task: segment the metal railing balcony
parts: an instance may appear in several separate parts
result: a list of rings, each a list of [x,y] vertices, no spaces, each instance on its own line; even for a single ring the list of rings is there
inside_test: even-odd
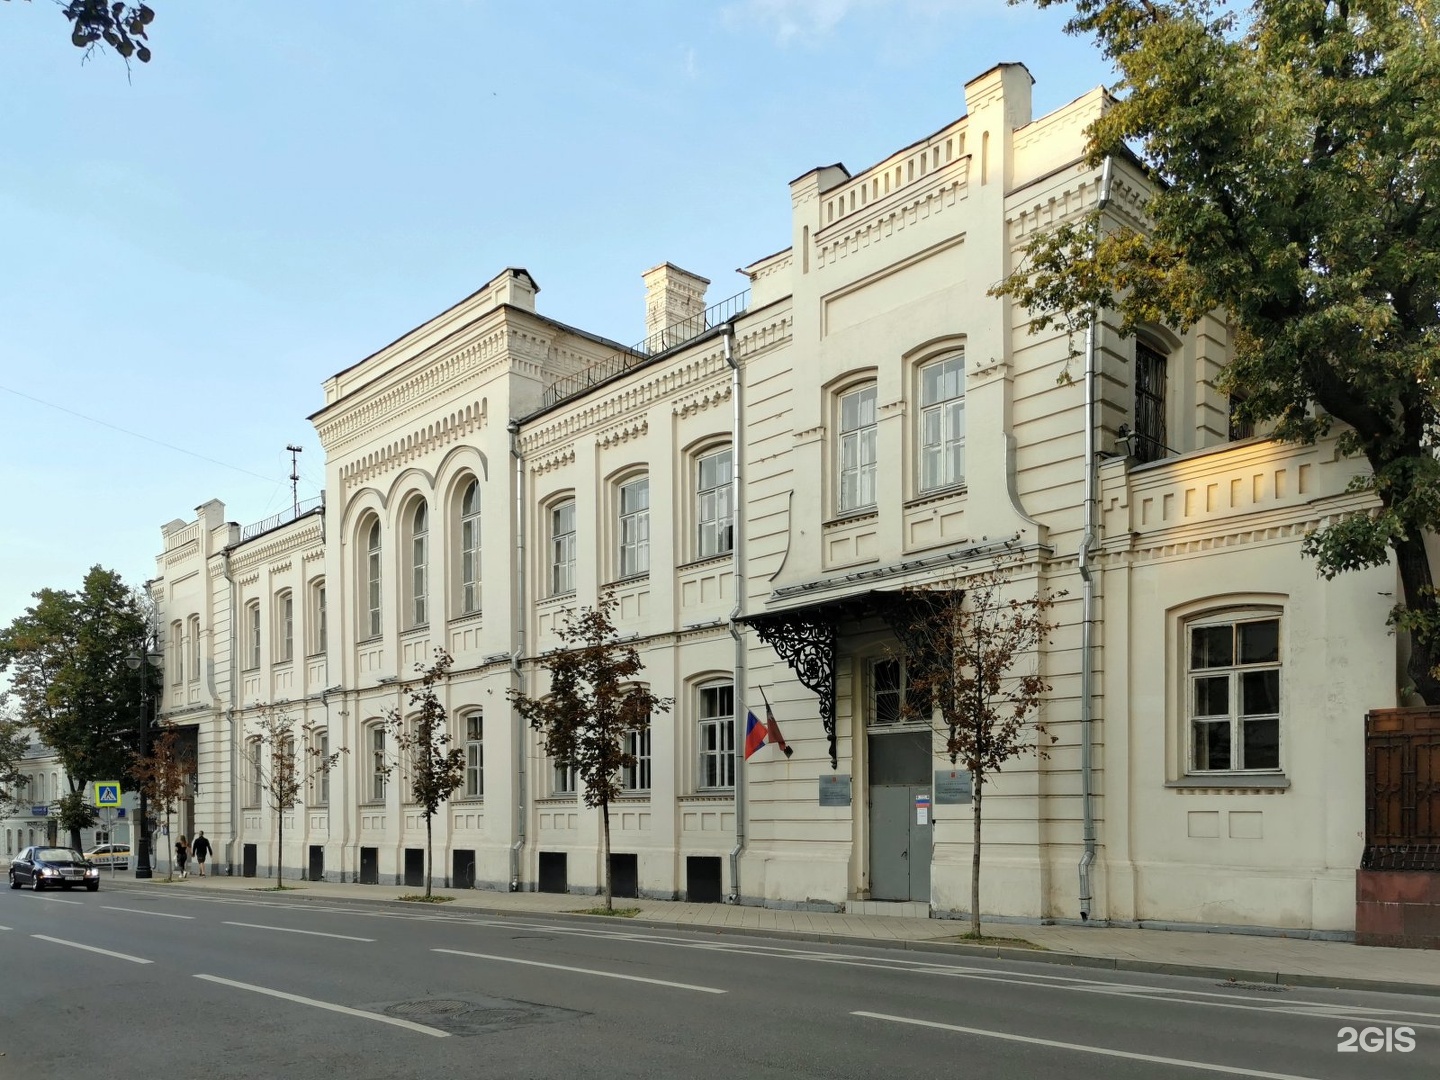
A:
[[[260,521],[243,527],[241,531],[241,543],[247,541],[299,518],[324,505],[324,494],[305,501]]]

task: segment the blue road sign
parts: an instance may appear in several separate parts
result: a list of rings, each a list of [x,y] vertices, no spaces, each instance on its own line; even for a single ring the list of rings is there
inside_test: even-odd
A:
[[[121,798],[121,790],[118,782],[103,782],[97,781],[94,786],[95,794],[95,805],[100,808],[114,808],[120,806]]]

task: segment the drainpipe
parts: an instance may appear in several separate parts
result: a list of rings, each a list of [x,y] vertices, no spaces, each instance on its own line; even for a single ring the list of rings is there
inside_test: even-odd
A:
[[[733,691],[734,757],[735,843],[729,857],[732,888],[729,901],[740,905],[742,893],[740,885],[739,861],[746,839],[745,775],[743,758],[746,675],[746,640],[739,618],[743,615],[746,585],[745,580],[743,510],[744,500],[742,458],[742,392],[741,369],[734,350],[734,324],[727,324],[722,331],[724,357],[731,370],[732,410],[732,574],[734,593],[734,606],[729,617],[729,630],[735,645]]]
[[[229,836],[226,843],[228,871],[229,876],[235,876],[235,851],[238,840],[238,768],[239,734],[237,718],[237,696],[235,672],[236,654],[235,617],[236,587],[232,572],[230,548],[225,548],[222,553],[223,561],[223,575],[228,585],[227,613],[230,654],[228,677],[230,702],[225,716],[230,726],[229,779],[230,797]]]
[[[1082,921],[1088,921],[1092,902],[1091,869],[1095,860],[1096,836],[1093,802],[1093,712],[1094,676],[1093,666],[1094,580],[1092,554],[1097,542],[1097,520],[1096,331],[1099,315],[1098,304],[1092,304],[1085,336],[1084,386],[1084,528],[1079,553],[1079,571],[1082,581],[1081,674],[1081,767],[1084,850],[1079,865],[1079,908]],[[1100,215],[1109,203],[1113,160],[1107,156],[1104,162],[1090,248],[1092,260],[1097,250],[1101,226]]]
[[[514,686],[523,693],[525,686],[521,663],[525,650],[527,612],[525,586],[526,553],[525,534],[524,463],[519,444],[520,422],[513,418],[507,425],[510,438],[510,452],[514,462],[514,515],[517,552],[514,581],[515,593],[513,624],[514,646],[511,657],[511,673]],[[518,711],[514,711],[515,741],[517,758],[516,809],[516,829],[510,855],[510,892],[519,892],[521,887],[521,859],[526,837],[526,781],[527,741],[524,722]]]

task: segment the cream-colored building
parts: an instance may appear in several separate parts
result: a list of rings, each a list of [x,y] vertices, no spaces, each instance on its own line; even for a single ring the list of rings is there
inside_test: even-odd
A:
[[[1323,583],[1299,554],[1305,532],[1359,506],[1333,442],[1287,447],[1231,430],[1229,402],[1214,387],[1229,347],[1223,321],[1122,340],[1101,314],[1091,353],[1065,334],[1029,335],[1026,312],[986,291],[1016,267],[1020,245],[1035,232],[1104,204],[1108,223],[1142,225],[1145,182],[1131,161],[1114,160],[1109,174],[1084,164],[1084,128],[1106,104],[1099,89],[1044,117],[1031,118],[1029,71],[1002,64],[965,85],[964,117],[860,172],[820,167],[791,182],[792,232],[784,248],[748,266],[749,292],[707,308],[707,280],[665,263],[646,273],[648,341],[632,350],[541,315],[531,275],[511,268],[452,308],[330,379],[313,420],[327,456],[324,504],[241,531],[214,501],[166,527],[154,589],[167,635],[166,715],[196,733],[200,779],[192,814],[237,873],[274,866],[275,822],[258,789],[255,707],[278,703],[306,725],[313,746],[349,751],[286,820],[284,871],[363,881],[413,878],[426,832],[400,778],[376,769],[393,754],[376,722],[407,703],[405,681],[441,647],[455,658],[445,694],[468,765],[466,784],[436,822],[437,873],[455,885],[593,890],[601,880],[598,819],[507,704],[508,689],[542,690],[535,657],[553,647],[561,613],[615,590],[620,634],[634,638],[652,690],[675,703],[634,746],[641,758],[612,817],[617,881],[644,894],[951,915],[969,907],[971,810],[929,731],[905,722],[896,597],[906,585],[963,579],[1006,551],[1017,560],[1016,588],[1061,593],[1053,641],[1033,661],[1053,687],[1042,716],[1056,741],[1045,758],[1021,757],[986,787],[981,909],[990,916],[1350,930],[1363,827],[1363,713],[1397,703],[1396,645],[1384,629],[1394,574],[1378,569]],[[764,716],[763,692],[794,751],[739,758],[746,712]]]

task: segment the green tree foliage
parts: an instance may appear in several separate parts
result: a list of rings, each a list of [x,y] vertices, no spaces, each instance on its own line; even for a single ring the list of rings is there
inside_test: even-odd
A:
[[[1258,0],[1244,7],[1221,0],[1029,0],[1040,7],[1073,7],[1069,32],[1092,35],[1121,74],[1117,100],[1091,130],[1091,163],[1133,150],[1155,181],[1146,209],[1152,227],[1144,234],[1108,223],[1096,250],[1089,248],[1094,217],[1034,238],[1018,271],[998,288],[1029,308],[1034,330],[1083,318],[1092,303],[1119,313],[1125,332],[1147,321],[1184,329],[1218,308],[1234,327],[1235,355],[1221,386],[1242,396],[1241,418],[1271,424],[1277,439],[1312,443],[1338,421],[1341,452],[1363,456],[1370,468],[1354,487],[1374,497],[1379,508],[1314,532],[1303,548],[1326,577],[1395,560],[1404,592],[1390,622],[1411,634],[1410,679],[1427,704],[1440,704],[1440,612],[1424,537],[1440,527],[1440,465],[1435,456],[1440,343],[1440,0]]]
[[[0,715],[0,814],[8,808],[18,808],[24,804],[28,780],[19,767],[30,742],[25,726],[7,715]],[[4,707],[8,695],[0,694],[0,707]]]
[[[412,801],[423,809],[426,828],[426,899],[432,896],[433,864],[433,816],[464,782],[466,761],[464,750],[452,746],[448,712],[434,688],[448,679],[453,660],[443,649],[437,649],[435,662],[428,668],[417,664],[422,680],[408,692],[410,705],[417,711],[407,720],[398,709],[389,710],[384,725],[391,732],[399,755],[406,764]]]
[[[636,766],[636,757],[626,749],[627,733],[647,730],[653,713],[669,711],[673,701],[657,697],[637,681],[644,668],[637,650],[632,645],[619,643],[611,617],[617,601],[607,591],[595,607],[567,612],[556,632],[563,644],[540,660],[549,675],[549,693],[534,698],[512,688],[507,694],[522,718],[544,736],[544,751],[560,767],[574,767],[583,785],[586,806],[602,810],[605,908],[613,911],[609,806],[621,793],[621,770]]]
[[[195,761],[183,750],[178,729],[168,722],[164,722],[159,735],[151,738],[150,754],[137,757],[132,770],[140,787],[144,791],[151,810],[165,814],[166,835],[172,835],[171,818],[187,791],[189,780],[195,769]],[[173,849],[167,853],[167,882],[173,878]],[[148,824],[141,822],[140,827],[145,828]],[[138,857],[139,849],[137,845],[135,853]]]
[[[145,3],[135,4],[97,0],[54,0],[65,18],[71,23],[71,43],[89,54],[104,45],[128,62],[132,56],[143,63],[148,63],[152,55],[147,43],[147,29],[156,15]]]
[[[314,725],[308,722],[298,724],[284,709],[273,705],[260,705],[258,709],[257,735],[255,741],[258,751],[259,785],[266,803],[275,814],[277,833],[275,865],[277,890],[283,888],[283,839],[285,816],[303,801],[302,796],[336,766],[345,748],[326,755],[316,743]]]
[[[16,718],[54,751],[67,776],[72,795],[85,792],[91,781],[129,777],[142,723],[142,679],[152,680],[145,696],[146,708],[158,701],[159,674],[147,665],[133,673],[124,660],[147,640],[148,622],[142,599],[112,571],[96,566],[87,573],[80,592],[44,590],[34,594],[36,603],[0,632],[0,675],[9,675]],[[79,827],[71,826],[71,845],[80,847]]]
[[[1039,708],[1051,688],[1038,672],[1038,649],[1055,627],[1046,618],[1055,601],[1049,594],[1018,595],[1013,584],[1015,560],[1006,556],[981,573],[907,591],[915,616],[903,637],[907,674],[907,698],[903,709],[908,718],[932,722],[938,718],[947,757],[970,771],[973,782],[972,827],[971,934],[980,937],[980,889],[983,799],[985,784],[1012,759],[1030,753],[1046,758],[1048,746],[1056,741],[1039,719]]]

